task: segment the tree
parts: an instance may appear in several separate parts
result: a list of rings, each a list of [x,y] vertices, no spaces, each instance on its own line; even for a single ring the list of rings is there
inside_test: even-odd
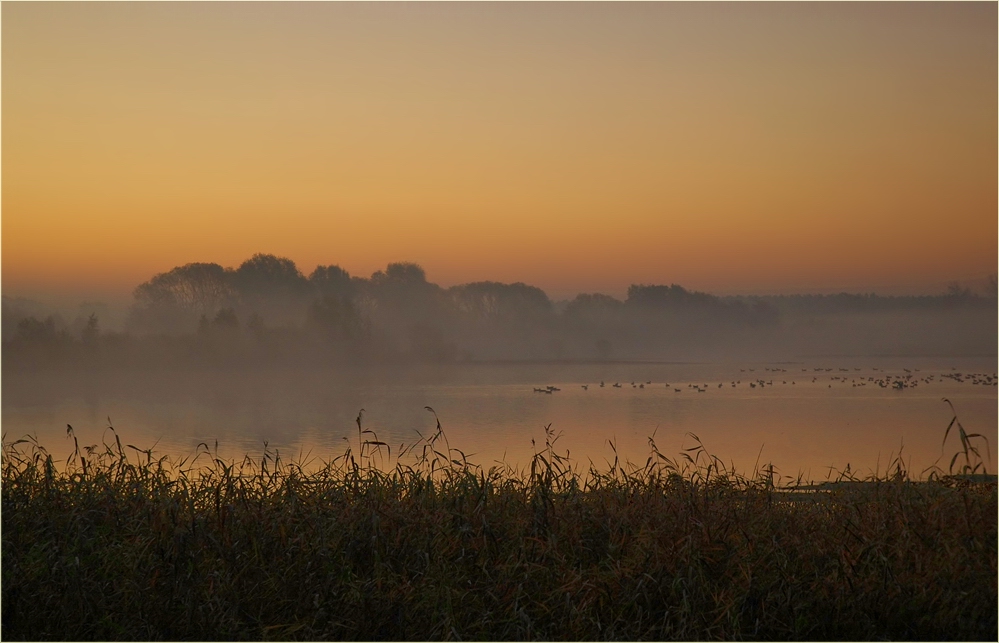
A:
[[[207,315],[203,315],[199,321],[198,334],[202,337],[214,342],[231,342],[241,334],[239,333],[240,325],[239,320],[233,308],[225,308],[218,311],[218,312],[210,322]]]
[[[50,315],[43,322],[33,316],[22,319],[18,322],[15,340],[30,344],[39,345],[54,344],[65,339],[65,333],[60,333],[57,329],[57,320],[55,316]]]
[[[308,291],[308,282],[291,259],[258,253],[241,264],[234,274],[234,282],[240,294],[251,297],[258,296],[270,297],[275,296],[296,296]]]
[[[347,271],[335,265],[317,266],[308,279],[319,296],[336,296],[341,297],[351,295],[354,289],[351,277]]]
[[[144,331],[163,332],[189,331],[195,320],[202,315],[213,315],[218,309],[232,304],[235,295],[232,272],[215,263],[190,263],[156,275],[136,288],[133,294],[135,302],[130,313],[129,325]]]
[[[244,308],[271,320],[286,324],[301,323],[310,298],[310,284],[291,259],[258,253],[240,265],[233,275],[233,282]]]
[[[689,291],[678,285],[674,284],[669,286],[661,285],[644,285],[632,284],[628,290],[626,304],[631,307],[657,308],[666,306],[677,308],[701,306],[715,306],[720,304],[719,298],[706,293]]]
[[[965,299],[972,296],[971,290],[965,287],[962,287],[959,282],[955,281],[949,284],[947,288],[947,296],[957,299]]]
[[[96,345],[100,334],[98,318],[96,314],[91,314],[81,332],[81,339],[84,345],[91,346]]]
[[[216,327],[233,331],[238,330],[239,326],[239,321],[235,311],[231,308],[227,308],[218,311],[213,322]]]
[[[422,267],[417,264],[410,262],[389,263],[384,272],[378,271],[372,275],[371,280],[372,284],[376,286],[385,286],[408,287],[424,285],[427,284],[425,272]]]
[[[427,281],[424,270],[418,264],[407,262],[388,264],[386,271],[376,271],[367,282],[365,290],[375,303],[374,311],[380,322],[387,326],[400,328],[407,325],[403,322],[417,322],[442,321],[444,316],[442,308],[443,292],[440,287]]]
[[[27,317],[43,318],[48,312],[45,306],[38,302],[26,298],[3,295],[0,316],[2,323],[2,336],[4,341],[11,339],[17,334],[18,323]]]
[[[134,292],[134,297],[140,305],[148,307],[175,306],[202,314],[213,312],[231,299],[233,292],[231,273],[216,263],[190,263],[155,276],[147,282],[138,286]]]
[[[554,312],[552,303],[542,289],[519,282],[511,284],[486,281],[470,283],[452,287],[449,292],[456,308],[465,315],[477,320],[512,322],[528,324],[549,322]]]
[[[308,312],[308,323],[322,335],[334,341],[348,341],[358,343],[362,343],[367,340],[370,332],[367,322],[361,316],[349,298],[327,295],[322,297],[311,305]]]

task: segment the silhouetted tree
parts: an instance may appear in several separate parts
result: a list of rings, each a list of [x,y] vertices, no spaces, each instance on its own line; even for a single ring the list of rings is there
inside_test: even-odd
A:
[[[669,286],[659,285],[636,285],[629,286],[625,304],[632,307],[653,308],[663,307],[680,308],[715,306],[720,303],[719,298],[706,293],[689,291],[678,285],[674,284]]]
[[[215,263],[191,263],[157,275],[136,288],[133,294],[136,302],[130,313],[129,325],[141,331],[166,332],[189,331],[192,324],[200,315],[212,315],[221,307],[231,304],[235,294],[232,281],[232,272]]]
[[[21,320],[18,322],[15,340],[31,344],[53,344],[63,339],[62,334],[57,331],[56,324],[56,318],[53,316],[48,316],[43,322],[32,316]]]
[[[558,319],[551,301],[541,289],[521,283],[476,282],[451,287],[447,292],[449,304],[465,354],[471,351],[487,358],[548,358],[561,355],[565,345],[556,342],[556,323]]]
[[[445,305],[444,292],[440,287],[427,281],[424,270],[417,264],[409,262],[390,263],[385,270],[375,272],[367,282],[362,284],[357,299],[360,308],[372,323],[372,340],[388,350],[400,350],[406,353],[406,345],[414,338],[409,328],[414,324],[437,328],[443,332],[445,327],[451,323],[450,315]],[[413,353],[411,344],[409,353]]]
[[[137,287],[134,293],[135,299],[141,304],[152,306],[174,305],[201,313],[213,312],[218,306],[228,302],[233,293],[230,272],[218,264],[212,263],[191,263],[154,276],[151,280]]]
[[[81,339],[84,345],[93,346],[97,344],[100,334],[98,318],[96,314],[91,314],[81,332]]]
[[[970,298],[972,295],[971,289],[961,286],[960,283],[955,281],[950,283],[947,288],[946,295],[949,297],[957,299],[963,299]]]
[[[552,320],[554,313],[552,302],[541,289],[520,282],[511,284],[485,281],[453,286],[449,292],[456,308],[459,312],[473,320],[525,324],[547,324]]]
[[[291,259],[258,253],[242,263],[235,272],[234,283],[241,294],[247,297],[296,296],[307,291],[308,282]]]
[[[424,269],[417,264],[410,262],[389,263],[385,271],[377,271],[372,275],[370,281],[374,287],[392,287],[405,288],[422,287],[428,285]]]
[[[231,308],[227,308],[219,311],[216,315],[213,321],[213,325],[219,328],[223,328],[232,331],[238,330],[239,326],[239,321],[234,310]]]
[[[199,332],[203,334],[216,335],[224,334],[228,336],[239,332],[239,320],[233,308],[226,308],[219,311],[210,322],[207,315],[203,315],[199,323]]]
[[[354,290],[354,284],[348,272],[336,265],[323,266],[319,265],[309,276],[309,280],[319,297],[330,296],[341,297],[348,297],[352,295]]]
[[[375,298],[378,307],[384,309],[385,313],[392,315],[401,314],[410,318],[431,318],[437,313],[441,300],[442,288],[427,281],[424,270],[417,264],[408,262],[390,263],[384,271],[376,271],[367,282],[367,291]]]
[[[308,319],[309,325],[323,336],[337,342],[349,342],[361,344],[366,342],[371,334],[368,322],[361,317],[351,300],[345,296],[325,295],[311,305],[308,312]]]
[[[258,253],[240,265],[234,274],[233,282],[245,309],[282,324],[296,324],[303,320],[305,310],[310,300],[310,283],[298,269],[292,260],[268,254]]]
[[[46,309],[41,303],[22,297],[13,297],[3,294],[0,309],[0,320],[2,320],[2,336],[4,340],[13,339],[17,332],[17,328],[20,321],[29,317],[42,318],[46,315]]]

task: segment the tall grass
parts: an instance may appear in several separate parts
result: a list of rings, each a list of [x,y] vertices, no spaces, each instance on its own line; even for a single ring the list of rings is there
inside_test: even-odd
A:
[[[104,445],[79,449],[59,468],[47,450],[31,438],[4,445],[2,465],[2,627],[5,640],[242,639],[483,640],[856,639],[991,640],[997,639],[997,485],[947,476],[915,485],[898,458],[889,474],[819,492],[787,489],[771,466],[748,477],[727,469],[698,443],[675,459],[662,454],[651,437],[646,464],[612,463],[605,469],[581,468],[558,450],[558,435],[547,427],[545,442],[525,469],[479,467],[450,445],[438,420],[436,431],[396,454],[363,427],[359,413],[357,443],[329,462],[286,462],[266,447],[261,457],[228,462],[203,443],[191,460],[176,460],[123,444],[112,428]]]

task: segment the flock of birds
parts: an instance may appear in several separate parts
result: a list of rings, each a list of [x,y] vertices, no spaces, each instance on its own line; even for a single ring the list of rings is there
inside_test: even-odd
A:
[[[981,386],[999,386],[999,380],[996,373],[958,373],[954,367],[951,373],[919,375],[920,369],[903,368],[905,375],[892,375],[879,368],[871,369],[879,375],[865,377],[856,375],[860,368],[837,368],[838,372],[852,373],[852,375],[831,375],[827,387],[832,388],[833,384],[850,384],[852,388],[870,386],[901,390],[948,379],[958,383],[968,383]],[[768,379],[759,378],[747,379],[748,386],[753,389],[775,386],[774,373],[787,373],[787,369],[766,367],[765,371],[771,373]],[[709,384],[692,384],[687,384],[686,389],[702,393],[708,390]],[[802,368],[801,372],[806,373],[805,378],[809,377],[808,373],[825,373],[835,371],[831,368],[818,368],[808,369]],[[550,394],[562,390],[550,385],[544,388],[533,388],[536,393]],[[643,389],[653,384],[651,380],[644,382],[629,382],[632,388]],[[786,376],[781,376],[778,381],[782,385],[796,385],[796,380],[788,380]],[[677,388],[666,381],[664,384],[667,389],[672,387],[675,393],[682,393],[685,388]],[[736,388],[744,383],[741,379],[728,382],[731,388]],[[812,374],[810,384],[818,383],[819,376]],[[623,388],[621,382],[613,382],[611,388]],[[740,369],[740,372],[755,372],[756,368]],[[581,384],[582,390],[588,390],[590,384]],[[716,387],[722,389],[726,383],[719,382]],[[599,387],[606,387],[606,381],[600,381]]]

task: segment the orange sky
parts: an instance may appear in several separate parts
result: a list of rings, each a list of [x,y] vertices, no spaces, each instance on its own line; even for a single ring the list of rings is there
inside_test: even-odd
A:
[[[630,283],[674,283],[715,293],[820,291],[835,288],[939,292],[948,280],[982,278],[997,267],[997,5],[993,3],[691,3],[458,3],[2,3],[2,285],[4,294],[79,291],[125,293],[156,273],[196,260],[235,266],[257,251],[291,257],[307,275],[317,264],[333,263],[364,277],[392,261],[416,261],[442,286],[477,280],[526,281],[558,297],[596,291],[622,295]]]

